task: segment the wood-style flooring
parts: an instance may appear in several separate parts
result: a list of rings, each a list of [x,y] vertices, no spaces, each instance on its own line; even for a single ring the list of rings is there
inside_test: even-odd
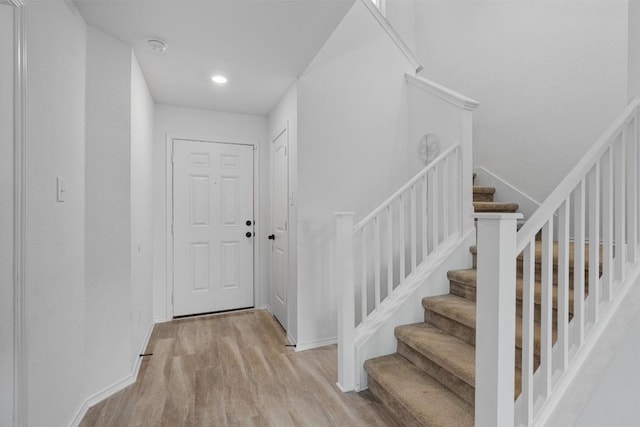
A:
[[[275,318],[267,311],[253,310],[242,312],[177,320],[155,326],[146,352],[154,355],[144,358],[136,383],[119,392],[90,409],[82,421],[81,426],[282,426],[396,426],[369,392],[342,394],[335,385],[336,381],[337,352],[335,345],[297,353],[287,345],[285,333]]]

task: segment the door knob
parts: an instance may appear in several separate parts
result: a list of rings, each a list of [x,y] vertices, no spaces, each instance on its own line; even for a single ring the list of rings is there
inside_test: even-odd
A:
[[[246,232],[245,236],[246,234],[246,238],[247,236],[248,238],[252,237],[253,233],[251,232]]]
[[[269,235],[268,238],[270,240],[275,240],[275,235],[273,234],[271,235]]]
[[[252,221],[251,220],[247,220],[246,223],[247,226],[251,226],[252,225]]]

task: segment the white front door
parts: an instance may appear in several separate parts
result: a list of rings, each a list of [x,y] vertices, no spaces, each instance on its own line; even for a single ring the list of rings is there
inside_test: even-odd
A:
[[[253,165],[253,146],[184,140],[173,140],[173,182],[174,278],[174,316],[211,312],[250,307],[254,306],[253,295],[254,260]]]
[[[269,237],[272,243],[271,270],[272,297],[273,313],[285,329],[287,328],[287,296],[289,256],[288,231],[288,146],[288,131],[284,130],[272,143],[272,200],[271,205],[272,233]]]

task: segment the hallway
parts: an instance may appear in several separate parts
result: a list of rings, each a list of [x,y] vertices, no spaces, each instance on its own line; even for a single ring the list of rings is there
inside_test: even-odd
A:
[[[394,425],[378,403],[374,401],[368,392],[342,394],[336,387],[336,345],[297,353],[286,345],[285,334],[273,316],[262,310],[242,312],[178,320],[156,325],[147,350],[152,356],[146,357],[142,364],[137,382],[90,409],[82,422],[82,427],[99,426],[369,426]]]

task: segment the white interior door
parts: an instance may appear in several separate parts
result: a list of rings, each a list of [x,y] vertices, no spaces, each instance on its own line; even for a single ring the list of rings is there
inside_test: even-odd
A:
[[[253,165],[253,146],[182,140],[174,140],[173,161],[174,296],[174,316],[211,312],[250,307],[254,305],[253,295],[254,260]]]
[[[284,130],[272,143],[272,200],[271,205],[272,233],[269,237],[272,243],[271,252],[271,280],[273,313],[286,330],[287,326],[287,294],[289,261],[288,214],[288,131]]]

